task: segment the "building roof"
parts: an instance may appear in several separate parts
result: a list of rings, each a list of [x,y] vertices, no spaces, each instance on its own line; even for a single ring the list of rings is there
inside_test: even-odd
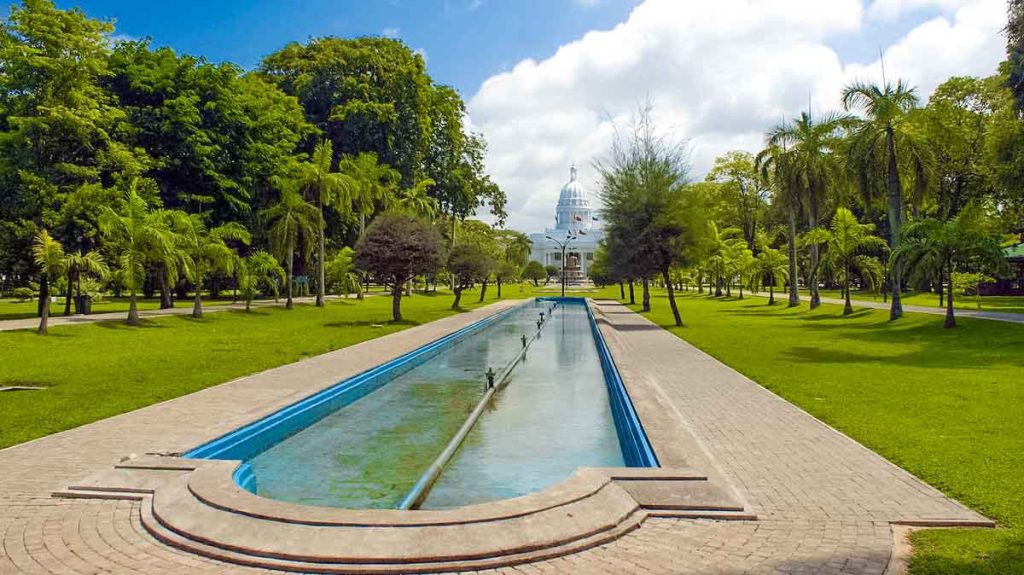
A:
[[[1003,253],[1005,258],[1013,260],[1013,259],[1024,260],[1024,243],[1019,243],[1014,245],[1003,248]]]

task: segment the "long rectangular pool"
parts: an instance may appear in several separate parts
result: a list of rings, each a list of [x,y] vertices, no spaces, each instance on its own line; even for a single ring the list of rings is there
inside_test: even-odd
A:
[[[543,489],[568,477],[576,468],[586,466],[654,466],[658,465],[585,301],[570,299],[537,299],[492,316],[375,369],[346,380],[274,414],[191,451],[188,457],[243,460],[235,478],[242,486],[264,497],[301,504],[350,508],[395,508],[458,430],[484,394],[487,368],[500,372],[522,349],[522,336],[533,336],[541,312],[551,316],[510,376],[507,386],[497,392],[427,496],[422,508],[448,508],[518,496]]]

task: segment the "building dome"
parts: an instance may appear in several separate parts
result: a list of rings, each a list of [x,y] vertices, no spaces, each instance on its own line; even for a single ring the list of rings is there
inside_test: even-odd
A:
[[[586,191],[577,179],[577,171],[574,165],[570,171],[570,180],[562,187],[558,204],[558,207],[571,207],[573,208],[580,207],[590,208],[589,200]]]
[[[556,229],[589,229],[594,219],[591,205],[586,191],[577,179],[577,168],[573,165],[570,170],[570,180],[562,188],[556,210]]]

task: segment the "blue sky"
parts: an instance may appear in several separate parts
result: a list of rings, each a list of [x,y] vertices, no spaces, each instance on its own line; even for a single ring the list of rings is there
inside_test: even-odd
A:
[[[348,36],[396,34],[412,48],[425,51],[430,72],[436,81],[455,86],[468,98],[488,75],[509,68],[523,57],[547,57],[561,45],[592,29],[608,28],[625,19],[636,2],[632,0],[606,0],[593,5],[567,0],[248,0],[185,0],[149,1],[103,0],[58,0],[59,7],[80,6],[89,16],[116,19],[118,34],[136,37],[152,36],[155,45],[170,45],[178,51],[204,56],[215,61],[228,60],[251,69],[265,55],[292,41],[304,41],[311,36]]]

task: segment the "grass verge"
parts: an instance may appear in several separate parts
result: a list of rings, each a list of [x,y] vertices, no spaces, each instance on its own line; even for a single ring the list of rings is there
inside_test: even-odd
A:
[[[839,306],[825,305],[811,312],[805,305],[787,310],[783,302],[770,308],[763,298],[720,300],[690,293],[679,298],[685,326],[674,328],[667,300],[658,292],[650,319],[845,433],[949,495],[1001,523],[1001,530],[927,530],[914,533],[915,554],[910,569],[914,575],[967,575],[1024,573],[1024,357],[1024,330],[1019,325],[961,318],[955,330],[943,330],[941,316],[909,313],[897,322],[889,322],[886,311],[861,309],[844,319]],[[604,294],[617,299],[617,288]]]

